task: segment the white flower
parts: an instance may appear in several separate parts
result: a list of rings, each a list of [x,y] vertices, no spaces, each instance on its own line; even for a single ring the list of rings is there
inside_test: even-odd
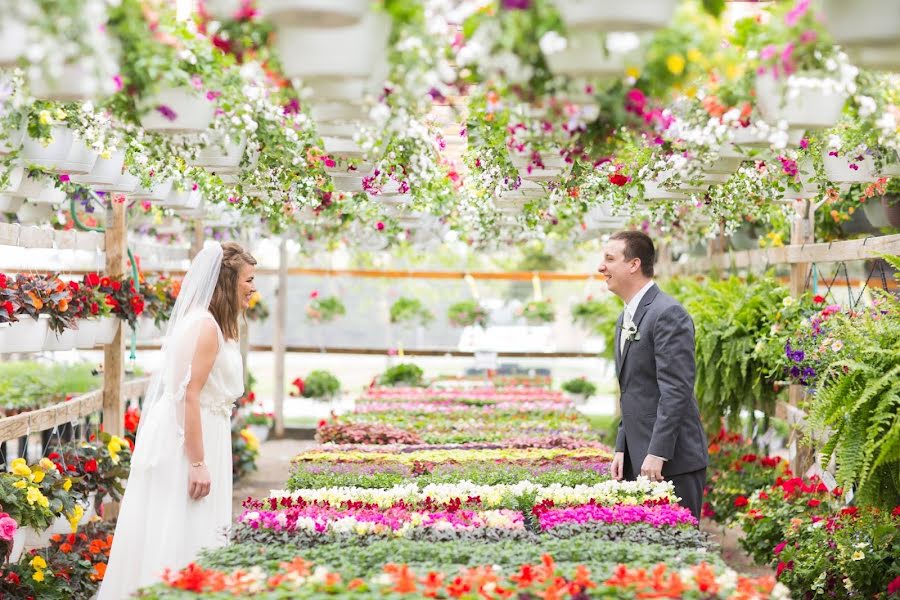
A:
[[[566,49],[569,42],[557,32],[551,30],[544,34],[539,41],[539,45],[543,54],[548,56],[562,51]]]
[[[875,113],[877,109],[877,105],[874,99],[869,96],[861,95],[855,97],[859,106],[859,115],[862,117],[867,117]]]

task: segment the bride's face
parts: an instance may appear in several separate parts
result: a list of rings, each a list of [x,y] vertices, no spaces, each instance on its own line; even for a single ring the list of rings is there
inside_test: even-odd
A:
[[[255,281],[255,265],[243,264],[240,269],[238,279],[238,295],[242,308],[246,310],[249,306],[251,296],[256,292]]]

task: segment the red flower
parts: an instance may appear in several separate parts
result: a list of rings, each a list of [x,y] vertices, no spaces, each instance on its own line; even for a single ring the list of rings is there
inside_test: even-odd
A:
[[[130,301],[131,306],[136,315],[140,315],[144,310],[144,303],[143,299],[139,296],[133,296]]]
[[[814,507],[812,508],[818,507],[821,503],[821,501],[817,499],[813,498],[807,502],[808,507]]]
[[[734,506],[740,508],[748,505],[748,500],[746,497],[742,496],[738,496],[734,501]]]
[[[8,314],[8,315],[12,316],[14,309],[13,303],[9,301],[5,301],[2,305],[0,305]]]
[[[776,577],[780,576],[784,570],[793,570],[793,561],[790,561],[786,563],[782,562],[779,562],[776,571]]]
[[[749,463],[754,462],[757,460],[757,456],[758,455],[750,453],[752,454],[747,454],[743,455],[741,461]]]
[[[608,179],[610,183],[619,186],[624,186],[630,179],[624,175],[620,173],[615,173],[610,175],[609,175]]]
[[[815,297],[814,295],[813,302],[816,304],[823,304],[826,300],[824,296],[820,295],[816,295]]]
[[[112,283],[112,280],[108,277],[105,276],[101,278],[100,277],[99,284],[101,287],[110,287]]]
[[[314,299],[318,297],[318,291],[313,290],[315,291],[311,292],[310,297],[312,299]]]
[[[90,459],[85,461],[83,469],[87,473],[92,473],[97,472],[98,467],[96,459]]]
[[[888,595],[900,593],[900,575],[893,580],[888,584],[887,591]]]
[[[90,273],[85,276],[85,284],[91,287],[97,287],[100,283],[101,279],[97,273]]]
[[[858,512],[858,507],[855,506],[846,507],[840,510],[840,516],[855,516]],[[897,512],[897,509],[894,510]]]
[[[117,300],[110,295],[107,295],[105,299],[106,305],[109,306],[114,309],[118,309],[119,308],[119,304]]]
[[[768,467],[771,468],[776,466],[781,462],[781,457],[777,456],[767,456],[762,458],[761,463],[764,467]]]
[[[58,460],[60,457],[60,455],[56,452],[51,452],[47,457],[51,460]]]
[[[760,500],[768,500],[769,498],[768,494],[766,492],[762,491],[761,490],[758,496]]]
[[[68,284],[69,288],[75,293],[79,292],[80,288],[79,284],[78,283],[74,281],[70,281]]]
[[[20,583],[20,578],[17,573],[10,571],[5,579],[10,583],[14,585],[19,585]],[[900,579],[900,577],[897,578]]]
[[[90,313],[93,315],[97,315],[99,312],[99,306],[96,302],[92,302],[90,306]]]
[[[323,419],[318,422],[318,427],[324,427],[327,425],[327,421],[324,419]]]
[[[114,291],[120,291],[121,289],[121,282],[114,280],[111,282],[111,286]]]
[[[292,383],[296,388],[297,386],[298,394],[298,395],[302,395],[304,391],[305,385],[303,380],[299,377],[292,382]]]
[[[0,274],[0,288],[6,288],[7,286],[7,278],[5,274],[1,273]]]
[[[783,541],[780,543],[774,548],[773,553],[777,555],[781,553],[786,546],[786,543],[787,542]]]
[[[893,510],[891,514],[896,517],[900,517],[900,505],[897,505]]]

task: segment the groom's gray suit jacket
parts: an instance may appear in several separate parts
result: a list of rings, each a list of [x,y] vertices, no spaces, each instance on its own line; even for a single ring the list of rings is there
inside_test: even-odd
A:
[[[639,333],[639,339],[625,342],[624,349],[620,352],[624,312],[618,317],[616,332],[616,371],[620,385],[622,418],[619,426],[615,450],[626,454],[633,476],[638,476],[644,459],[648,453],[666,459],[662,472],[665,478],[702,469],[707,466],[707,439],[700,420],[697,402],[694,396],[695,370],[694,326],[690,316],[682,305],[653,285],[644,295],[633,319]]]

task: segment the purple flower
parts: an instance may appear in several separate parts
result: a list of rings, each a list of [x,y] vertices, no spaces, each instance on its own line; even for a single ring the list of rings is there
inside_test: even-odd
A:
[[[170,107],[166,105],[157,105],[156,109],[163,117],[170,121],[174,121],[177,119],[177,115],[175,111]]]
[[[531,4],[531,0],[502,0],[502,8],[508,10],[526,10],[530,8]]]

